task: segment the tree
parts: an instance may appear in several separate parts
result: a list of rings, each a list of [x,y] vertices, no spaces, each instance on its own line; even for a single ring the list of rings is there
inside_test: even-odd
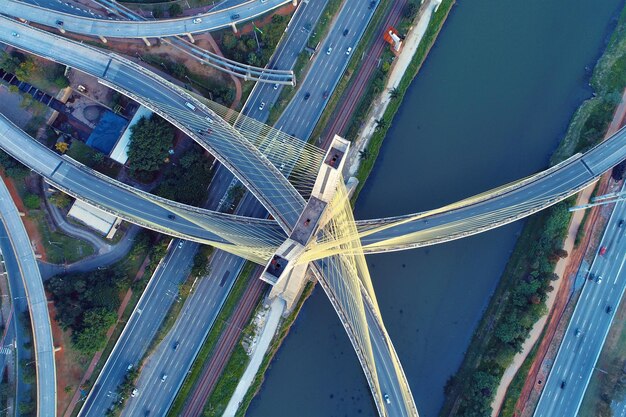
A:
[[[173,127],[169,123],[158,116],[154,114],[148,119],[143,116],[135,125],[131,127],[131,134],[128,151],[128,164],[134,176],[143,171],[149,173],[154,172],[159,170],[168,156],[168,151],[172,146],[174,135]]]
[[[49,197],[49,202],[55,206],[61,209],[67,209],[70,205],[72,201],[71,197],[70,197],[66,194],[60,191],[58,191],[54,193]]]
[[[57,142],[55,145],[55,149],[62,154],[64,154],[69,148],[69,144],[66,142]]]
[[[419,8],[417,4],[413,2],[408,2],[405,6],[403,10],[403,14],[405,18],[411,20],[415,17],[417,13]]]
[[[389,90],[389,97],[392,99],[396,99],[399,97],[400,93],[399,89],[397,87],[393,87],[393,88]]]
[[[384,129],[387,125],[387,123],[385,119],[376,119],[375,121],[376,125],[375,130],[378,131]]]
[[[164,14],[163,9],[160,7],[155,7],[152,11],[153,17],[159,19],[157,18],[162,18]]]
[[[20,58],[3,51],[0,51],[0,68],[6,72],[11,73],[15,73],[21,62]]]
[[[174,3],[170,5],[168,9],[170,17],[176,17],[182,14],[183,12],[183,10],[179,3]]]
[[[370,152],[368,148],[366,146],[365,148],[359,151],[359,159],[362,161],[370,158]]]
[[[229,50],[234,49],[237,45],[238,40],[237,39],[234,34],[228,32],[222,36],[222,43],[223,47]]]
[[[83,319],[83,327],[80,331],[72,333],[72,340],[74,347],[82,353],[87,354],[92,354],[104,347],[106,343],[106,332],[117,320],[117,316],[115,312],[102,308],[90,310],[86,312]]]
[[[27,81],[30,76],[36,69],[35,63],[32,59],[28,58],[28,59],[20,63],[19,65],[15,70],[15,74],[17,78],[21,81]]]
[[[40,206],[40,199],[37,195],[33,194],[27,194],[23,199],[25,207],[31,210],[38,209]]]

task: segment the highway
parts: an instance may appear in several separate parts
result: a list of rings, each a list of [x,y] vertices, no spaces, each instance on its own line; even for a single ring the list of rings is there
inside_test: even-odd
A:
[[[133,189],[76,163],[71,158],[63,158],[31,138],[0,114],[0,147],[33,170],[43,176],[49,182],[71,195],[115,214],[129,221],[167,234],[182,236],[204,243],[214,242],[228,244],[227,240],[208,230],[204,223],[192,221],[197,218],[209,219],[214,216],[218,223],[225,221],[230,225],[238,223],[243,235],[248,235],[250,231],[259,233],[268,237],[272,234],[277,234],[276,242],[278,247],[282,233],[275,223],[262,219],[244,218],[183,205],[158,198],[148,193]],[[228,226],[228,239],[237,240],[234,227]],[[174,232],[175,230],[186,231],[185,233]]]
[[[593,278],[586,281],[562,341],[534,414],[535,417],[576,417],[608,332],[626,287],[626,226],[618,226],[626,217],[626,202],[620,201],[616,205],[607,226],[599,247],[607,247],[605,255],[596,254],[587,276]]]
[[[14,0],[0,0],[0,8],[3,14],[63,30],[84,35],[117,38],[156,38],[194,33],[214,31],[244,22],[266,13],[288,2],[292,0],[251,0],[227,8],[193,16],[168,19],[145,21],[131,21],[80,16],[73,14],[45,8]]]
[[[36,361],[37,393],[37,416],[46,417],[56,417],[56,375],[54,355],[54,347],[47,303],[42,280],[31,244],[19,214],[3,181],[0,181],[0,218],[8,234],[12,249],[16,256],[18,267],[26,294],[30,314],[31,326],[33,330],[33,347]]]
[[[345,1],[342,7],[336,16],[327,36],[317,49],[315,56],[305,79],[300,81],[297,92],[274,126],[279,129],[303,140],[308,140],[338,82],[343,74],[354,51],[375,11],[375,7],[369,8],[369,2]],[[375,1],[376,6],[380,3]]]
[[[287,232],[291,230],[304,206],[305,201],[279,170],[255,147],[229,125],[184,90],[170,83],[143,67],[113,54],[109,54],[95,49],[5,18],[0,16],[0,41],[35,54],[73,67],[98,78],[103,83],[131,97],[169,121],[188,135],[225,165],[257,198]]]

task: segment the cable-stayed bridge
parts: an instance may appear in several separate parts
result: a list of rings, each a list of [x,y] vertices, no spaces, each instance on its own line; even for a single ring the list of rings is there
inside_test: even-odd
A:
[[[1,17],[0,41],[93,75],[102,83],[131,97],[170,121],[219,159],[260,201],[275,220],[250,219],[202,210],[155,197],[103,177],[41,146],[29,145],[29,137],[4,119],[0,119],[0,147],[44,176],[50,182],[72,195],[145,227],[212,245],[267,266],[265,279],[279,286],[288,274],[300,273],[310,267],[327,294],[349,336],[364,370],[381,416],[417,416],[417,411],[405,376],[381,317],[363,254],[425,246],[467,236],[517,220],[564,199],[597,179],[599,175],[626,158],[626,131],[621,130],[608,140],[583,155],[579,154],[548,170],[519,181],[439,209],[400,217],[355,222],[340,173],[349,144],[336,139],[326,153],[264,125],[194,96],[131,61]],[[112,198],[119,194],[124,196],[123,204],[115,206]],[[97,184],[99,193],[90,193],[85,184]]]

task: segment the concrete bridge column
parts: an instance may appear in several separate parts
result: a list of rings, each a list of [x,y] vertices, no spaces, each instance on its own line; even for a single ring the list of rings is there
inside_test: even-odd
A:
[[[65,29],[61,27],[58,28],[61,33],[64,34],[66,33]]]
[[[107,39],[103,36],[99,35],[99,39],[104,43],[106,44],[107,43]]]
[[[186,33],[187,37],[188,37],[190,42],[193,43],[195,43],[195,41],[191,33]]]
[[[151,44],[147,38],[143,37],[144,38],[141,38],[148,47],[152,46],[151,45]]]
[[[234,33],[237,33],[238,31],[235,23],[231,23],[231,26]]]
[[[298,0],[292,0],[292,2],[293,6],[297,6],[298,4]]]

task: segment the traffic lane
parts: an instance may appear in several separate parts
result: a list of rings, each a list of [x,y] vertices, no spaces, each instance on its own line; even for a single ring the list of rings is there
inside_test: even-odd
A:
[[[307,2],[301,2],[287,28],[286,36],[284,41],[280,42],[268,65],[269,68],[293,69],[299,55],[307,45],[308,39],[311,34],[310,29],[306,29],[307,26],[313,28],[319,19],[328,1],[329,0],[310,0]],[[260,83],[256,83],[254,88],[247,101],[242,113],[261,122],[267,121],[271,107],[274,106],[282,90],[283,85]],[[259,107],[262,102],[266,103],[265,109],[259,111]]]
[[[123,414],[130,416],[147,411],[156,415],[164,415],[169,408],[175,396],[166,394],[175,394],[184,380],[190,367],[225,299],[233,283],[238,272],[234,265],[240,262],[236,257],[221,251],[215,255],[215,270],[198,282],[197,287],[184,306],[176,323],[147,362],[137,382],[137,386],[140,394],[129,402]],[[149,394],[156,392],[165,394],[157,396]],[[228,274],[225,283],[224,277]],[[174,348],[178,342],[178,348]],[[163,380],[164,375],[168,376]]]
[[[622,294],[626,277],[623,267],[624,259],[617,248],[612,254],[608,252],[603,256],[596,256],[590,270],[596,278],[605,274],[601,283],[587,281],[566,332],[566,336],[561,346],[545,387],[545,391],[540,399],[535,416],[549,416],[556,409],[565,416],[574,416],[580,404],[589,378],[602,347],[602,342],[607,332],[616,307]],[[625,211],[623,203],[618,203],[614,214],[610,220],[600,246],[604,245],[606,241],[616,241],[616,248],[622,247],[624,239],[624,232],[618,225]],[[574,345],[571,338],[576,338],[576,329],[580,330],[581,344]],[[606,314],[606,305],[613,305],[612,314]],[[562,381],[565,381],[565,386],[561,388]],[[563,361],[567,362],[566,366],[561,365]]]
[[[321,115],[329,96],[335,88],[345,70],[354,50],[374,12],[363,4],[355,2],[345,2],[328,34],[327,38],[320,46],[317,51],[318,56],[314,59],[306,79],[301,84],[297,94],[302,100],[298,102],[294,99],[286,108],[276,125],[304,140],[308,139]],[[307,93],[311,95],[307,100],[303,99]],[[320,93],[314,97],[314,92]]]
[[[12,0],[0,0],[0,8],[5,14],[21,18],[51,27],[61,27],[65,30],[90,36],[99,36],[119,38],[125,38],[164,37],[217,30],[222,28],[241,23],[268,12],[290,1],[288,0],[269,0],[263,2],[251,0],[222,10],[212,11],[194,16],[171,19],[144,21],[133,21],[110,19],[96,19],[90,16],[84,17],[45,8]]]
[[[88,397],[80,415],[85,416],[102,416],[113,402],[114,398],[110,393],[115,392],[127,373],[129,365],[136,366],[156,333],[175,298],[182,276],[181,272],[187,268],[197,248],[198,244],[177,240],[173,240],[173,249],[169,251],[149,282],[127,323],[93,388]],[[183,247],[178,246],[182,242]]]
[[[78,16],[104,18],[100,13],[94,12],[84,6],[85,8],[78,7],[73,4],[59,0],[22,0],[26,3],[28,3],[47,9],[49,9],[64,13],[76,15]]]

